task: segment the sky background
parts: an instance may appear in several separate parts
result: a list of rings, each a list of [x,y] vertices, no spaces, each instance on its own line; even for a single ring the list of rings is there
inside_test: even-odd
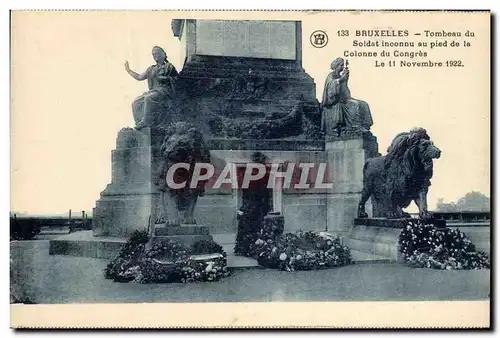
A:
[[[111,178],[111,152],[115,147],[116,134],[121,128],[134,125],[130,105],[133,99],[147,89],[147,82],[136,82],[124,71],[124,61],[129,60],[132,69],[140,73],[152,64],[151,47],[157,45],[164,47],[172,63],[181,70],[180,43],[171,33],[171,18],[188,17],[189,13],[139,11],[135,12],[116,11],[112,12],[16,12],[12,14],[11,95],[11,210],[39,214],[65,213],[69,209],[90,211]],[[323,85],[331,60],[347,50],[353,50],[352,39],[343,39],[335,36],[338,29],[409,29],[413,31],[446,29],[452,31],[470,29],[476,31],[470,47],[447,48],[428,50],[429,58],[442,61],[461,59],[466,67],[433,69],[411,68],[374,68],[372,59],[350,58],[350,89],[354,97],[367,101],[370,105],[374,121],[372,131],[378,138],[380,152],[384,153],[392,138],[398,133],[419,126],[425,127],[438,147],[442,150],[442,157],[436,162],[429,197],[430,210],[440,197],[452,202],[469,191],[480,191],[489,196],[490,184],[490,58],[489,16],[463,15],[457,18],[436,13],[425,17],[372,13],[359,14],[335,13],[302,15],[303,43],[303,68],[316,82],[318,99],[322,96]],[[331,39],[325,48],[315,49],[309,43],[309,34],[316,29],[325,30]],[[258,13],[250,13],[245,19],[258,19]],[[298,19],[296,12],[289,19]]]

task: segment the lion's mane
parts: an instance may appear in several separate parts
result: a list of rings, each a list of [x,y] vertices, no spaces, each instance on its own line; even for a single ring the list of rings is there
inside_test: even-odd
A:
[[[173,124],[166,130],[166,134],[160,149],[164,163],[159,173],[157,184],[161,190],[170,190],[171,193],[184,194],[191,190],[191,193],[195,192],[199,195],[204,192],[204,181],[201,181],[196,189],[189,189],[191,181],[194,167],[196,163],[210,163],[210,152],[205,143],[202,133],[192,124],[185,122],[178,122]],[[176,189],[178,190],[169,189],[166,183],[166,175],[170,167],[177,163],[185,163],[189,164],[189,170],[177,169],[174,175],[174,180],[177,184],[184,180],[187,182],[184,189]]]
[[[404,133],[398,134],[393,140],[388,150],[388,154],[383,157],[384,161],[385,180],[391,196],[391,200],[396,201],[396,205],[406,208],[422,189],[427,189],[430,185],[430,180],[432,176],[432,162],[423,164],[423,160],[419,156],[419,144],[421,140],[429,140],[430,138],[424,128],[419,128]]]

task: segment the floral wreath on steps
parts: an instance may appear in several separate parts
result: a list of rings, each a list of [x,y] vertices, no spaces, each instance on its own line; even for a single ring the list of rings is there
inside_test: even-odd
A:
[[[421,219],[409,219],[401,233],[398,240],[399,250],[403,257],[406,263],[413,267],[420,268],[448,269],[446,270],[457,269],[461,270],[490,268],[490,262],[487,254],[481,251],[477,251],[474,245],[466,235],[459,230],[450,228],[439,229],[429,224],[425,224]]]
[[[213,281],[229,276],[230,272],[227,268],[227,256],[222,247],[213,241],[201,240],[187,246],[179,242],[166,239],[155,243],[150,247],[146,246],[149,240],[148,232],[144,230],[136,230],[130,237],[116,258],[109,262],[104,272],[107,279],[112,279],[117,282],[160,283],[173,283],[178,282],[183,283]]]
[[[250,256],[256,258],[259,264],[267,268],[278,269],[287,271],[306,270],[310,270],[344,266],[352,263],[349,247],[342,244],[340,237],[325,232],[303,231],[300,230],[294,233],[287,233],[276,238],[259,237],[250,247]]]

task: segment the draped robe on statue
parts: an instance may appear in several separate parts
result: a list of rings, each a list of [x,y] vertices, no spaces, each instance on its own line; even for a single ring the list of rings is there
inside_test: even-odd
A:
[[[167,62],[162,65],[154,65],[149,67],[146,71],[149,91],[135,99],[132,105],[133,114],[136,125],[147,127],[151,126],[157,122],[158,118],[169,109],[169,105],[173,99],[175,87],[175,79],[178,74],[174,66],[171,63]]]
[[[364,131],[369,130],[373,122],[370,110],[368,104],[364,101],[353,99],[347,84],[347,79],[343,80],[334,78],[334,72],[332,72],[326,77],[321,107],[322,109],[322,128],[327,135],[337,134],[339,128],[346,128],[360,130]]]

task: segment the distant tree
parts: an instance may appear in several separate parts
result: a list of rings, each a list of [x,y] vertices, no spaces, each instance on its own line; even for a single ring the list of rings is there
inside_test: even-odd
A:
[[[437,211],[444,212],[461,212],[465,211],[486,212],[490,212],[490,198],[483,194],[477,191],[473,191],[468,193],[464,196],[458,199],[456,203],[455,202],[445,203],[443,198],[439,198],[437,201]]]
[[[458,210],[463,211],[490,211],[490,198],[483,194],[476,191],[467,193],[464,197],[461,197],[457,202],[457,206]]]
[[[446,203],[445,203],[443,198],[439,198],[437,202],[437,211],[442,212],[458,212],[456,204],[454,202]]]

